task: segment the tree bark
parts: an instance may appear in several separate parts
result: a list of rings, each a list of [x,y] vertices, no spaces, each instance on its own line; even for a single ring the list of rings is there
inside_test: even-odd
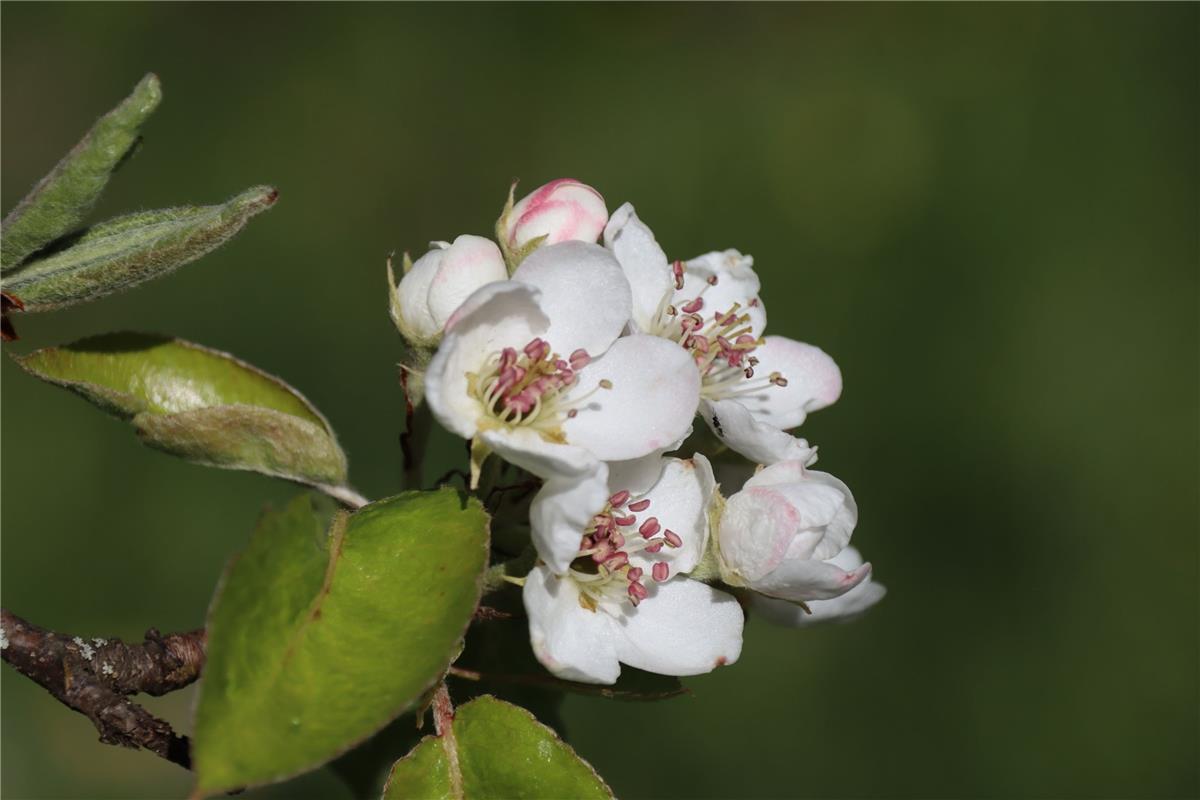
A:
[[[127,698],[131,694],[142,693],[158,696],[183,688],[198,679],[205,660],[205,630],[163,636],[154,628],[149,629],[142,644],[126,644],[119,639],[85,638],[56,633],[37,626],[4,609],[0,609],[0,652],[6,662],[38,684],[66,706],[88,717],[99,731],[101,742],[135,748],[144,748],[189,770],[191,766],[188,738],[175,734],[170,725]]]

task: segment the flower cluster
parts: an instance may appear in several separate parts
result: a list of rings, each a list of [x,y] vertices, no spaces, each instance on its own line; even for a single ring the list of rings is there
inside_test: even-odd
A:
[[[884,592],[850,542],[858,511],[848,487],[832,475],[811,469],[817,451],[788,431],[841,395],[841,373],[833,360],[818,347],[765,333],[766,312],[752,258],[732,249],[685,260],[670,260],[629,203],[610,216],[599,192],[566,178],[546,184],[516,203],[512,193],[496,227],[496,241],[468,235],[434,245],[393,284],[392,315],[413,349],[433,353],[422,363],[424,400],[443,427],[471,442],[472,489],[480,479],[483,461],[493,454],[541,480],[528,512],[534,566],[522,580],[532,648],[540,661],[559,678],[599,683],[614,683],[623,664],[668,675],[697,675],[736,660],[741,651],[745,604],[773,621],[797,626],[855,615],[879,600]],[[722,447],[762,466],[727,500],[720,494],[709,459],[697,452],[687,458],[667,456],[689,439],[698,413]]]

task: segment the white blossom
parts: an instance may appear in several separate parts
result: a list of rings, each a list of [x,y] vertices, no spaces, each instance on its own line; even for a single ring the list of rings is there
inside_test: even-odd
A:
[[[866,580],[872,570],[870,564],[858,563],[852,568],[844,568],[836,557],[848,546],[857,520],[857,507],[847,486],[831,474],[807,469],[802,461],[785,461],[762,469],[725,503],[716,528],[721,575],[729,584],[747,587],[766,595],[800,603],[841,597]]]
[[[543,563],[526,577],[523,595],[529,621],[532,647],[539,660],[554,674],[567,679],[610,684],[620,675],[620,663],[667,675],[698,675],[736,660],[740,654],[743,620],[741,608],[733,597],[687,576],[704,555],[708,539],[708,513],[715,488],[710,464],[699,454],[691,460],[657,458],[615,465],[608,471],[610,496],[583,509],[586,522],[572,532],[539,530],[535,522],[534,540]]]
[[[815,346],[777,336],[764,336],[767,313],[759,296],[760,284],[750,257],[733,250],[714,252],[686,261],[669,261],[648,227],[638,217],[628,202],[613,214],[604,232],[604,244],[614,253],[630,281],[633,301],[632,323],[636,330],[675,342],[692,357],[703,379],[700,412],[714,433],[747,458],[765,465],[785,460],[813,460],[813,451],[807,442],[784,432],[803,423],[808,413],[830,405],[841,395],[841,374],[833,359]]]
[[[633,459],[674,447],[687,435],[699,400],[699,378],[686,353],[657,337],[638,335],[618,338],[630,319],[630,286],[612,254],[598,245],[572,241],[540,247],[522,261],[510,280],[492,283],[475,291],[447,321],[445,337],[426,370],[425,396],[436,419],[449,430],[545,479],[547,497],[585,491],[593,501],[604,492],[600,461]]]

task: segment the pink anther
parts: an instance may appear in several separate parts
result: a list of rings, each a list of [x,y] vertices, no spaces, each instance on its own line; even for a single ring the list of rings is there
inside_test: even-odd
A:
[[[614,494],[610,497],[608,502],[612,507],[617,508],[623,506],[629,499],[631,493],[627,490],[623,490]]]

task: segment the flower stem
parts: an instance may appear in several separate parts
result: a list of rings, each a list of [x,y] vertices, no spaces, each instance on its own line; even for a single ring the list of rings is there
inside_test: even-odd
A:
[[[348,486],[337,486],[326,484],[315,484],[314,488],[334,499],[350,510],[357,510],[370,503],[369,500]]]

